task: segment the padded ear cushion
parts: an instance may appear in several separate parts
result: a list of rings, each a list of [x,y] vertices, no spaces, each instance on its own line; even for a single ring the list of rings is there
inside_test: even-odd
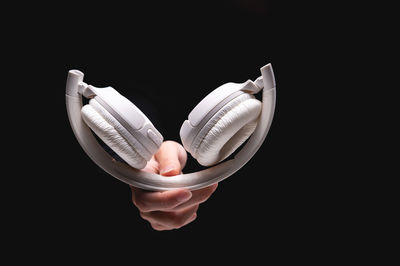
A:
[[[91,99],[88,105],[83,106],[81,113],[82,117],[85,122],[106,145],[107,145],[131,166],[138,169],[142,169],[146,166],[147,162],[135,148],[132,142],[128,142],[127,138],[121,133],[124,129],[116,119],[109,114],[95,99]]]
[[[246,93],[237,97],[224,106],[206,125],[206,133],[202,135],[197,136],[194,142],[194,156],[201,165],[208,166],[215,164],[223,160],[233,153],[236,149],[246,141],[254,131],[257,125],[257,119],[261,111],[262,103],[250,94]]]

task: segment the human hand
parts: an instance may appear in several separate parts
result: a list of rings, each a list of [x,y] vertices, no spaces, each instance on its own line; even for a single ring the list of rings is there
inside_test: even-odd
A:
[[[160,231],[165,230],[178,229],[195,220],[197,216],[197,211],[200,203],[205,202],[217,188],[218,184],[215,184],[208,187],[194,191],[186,189],[178,189],[160,192],[152,192],[131,186],[132,192],[132,200],[135,206],[139,209],[141,217],[149,222],[153,229]],[[172,141],[164,141],[157,152],[142,171],[159,174],[165,176],[172,176],[180,174],[186,163],[187,157],[186,152],[182,146],[176,142]]]

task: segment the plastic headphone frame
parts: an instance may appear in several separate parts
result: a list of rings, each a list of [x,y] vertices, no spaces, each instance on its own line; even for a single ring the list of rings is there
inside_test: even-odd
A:
[[[82,99],[82,95],[79,91],[79,85],[83,84],[84,74],[77,70],[70,70],[68,74],[66,86],[66,104],[67,112],[72,129],[79,143],[88,155],[98,166],[111,175],[123,182],[130,185],[147,190],[154,191],[161,191],[170,190],[178,188],[187,188],[191,190],[195,190],[200,189],[221,181],[232,175],[246,164],[254,155],[261,146],[267,135],[272,122],[275,108],[276,98],[276,86],[275,79],[271,64],[267,64],[260,69],[262,76],[254,82],[263,87],[262,92],[262,108],[257,127],[247,142],[233,158],[206,169],[192,173],[166,177],[157,174],[145,172],[131,167],[125,163],[117,161],[108,154],[98,142],[90,129],[84,122],[81,116],[81,109],[83,105]]]

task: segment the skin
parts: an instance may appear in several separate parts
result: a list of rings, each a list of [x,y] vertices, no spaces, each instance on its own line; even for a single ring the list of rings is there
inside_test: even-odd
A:
[[[207,200],[217,188],[218,184],[215,184],[199,190],[193,191],[186,189],[178,189],[169,191],[157,192],[146,191],[140,188],[132,187],[132,199],[133,203],[139,210],[141,217],[149,222],[153,229],[160,231],[176,229],[180,228],[194,221],[197,217],[197,212],[199,205]],[[172,141],[165,141],[157,152],[147,164],[143,171],[159,174],[167,177],[180,174],[186,163],[187,157],[186,151],[179,143]]]

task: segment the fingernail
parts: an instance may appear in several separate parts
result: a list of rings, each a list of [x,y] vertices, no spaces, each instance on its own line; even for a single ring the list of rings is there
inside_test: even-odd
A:
[[[192,197],[192,193],[189,191],[183,191],[177,195],[177,201],[180,203],[186,202],[188,200]]]
[[[163,167],[160,171],[160,174],[163,175],[167,175],[172,173],[175,172],[175,167],[173,166],[165,166],[167,167]]]

